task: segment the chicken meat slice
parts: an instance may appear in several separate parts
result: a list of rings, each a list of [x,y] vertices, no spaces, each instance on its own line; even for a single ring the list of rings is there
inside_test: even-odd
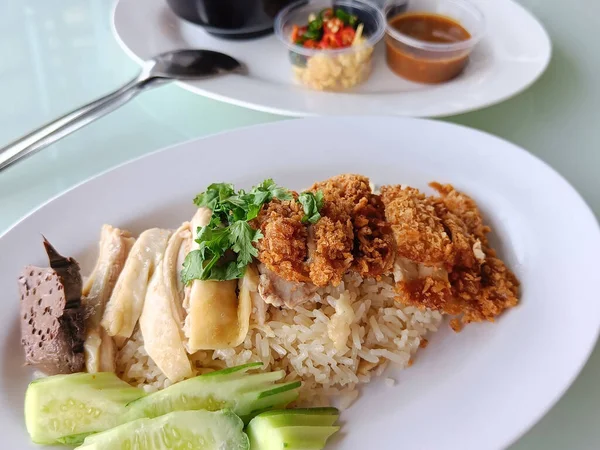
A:
[[[453,302],[445,308],[449,314],[461,316],[450,323],[457,332],[463,325],[471,322],[492,321],[504,311],[518,304],[519,282],[515,276],[489,245],[487,235],[492,230],[484,224],[483,218],[475,201],[467,195],[454,189],[453,185],[434,183],[430,184],[441,196],[434,199],[438,212],[452,235],[453,241],[456,241],[456,230],[460,229],[459,233],[467,233],[470,238],[462,238],[462,255],[455,259],[456,264],[450,275],[453,297]],[[449,222],[447,216],[451,216],[453,220]],[[471,246],[470,253],[466,248]]]
[[[304,303],[317,300],[319,297],[317,293],[318,287],[311,283],[307,283],[288,281],[284,279],[269,269],[263,264],[259,264],[258,269],[260,276],[258,286],[258,291],[265,303],[278,307],[284,306],[291,309]]]
[[[490,230],[484,223],[475,201],[466,195],[457,191],[450,185],[431,183],[431,187],[438,191],[440,197],[426,197],[415,189],[392,186],[382,187],[382,197],[386,210],[386,217],[393,229],[397,245],[398,254],[394,268],[394,276],[400,301],[420,307],[435,309],[456,317],[450,323],[457,332],[463,325],[471,322],[492,321],[505,310],[517,304],[519,283],[516,277],[496,255],[495,251],[488,245],[487,234]]]
[[[199,350],[211,350],[235,347],[243,342],[248,332],[252,304],[251,295],[247,290],[256,285],[256,269],[251,265],[246,268],[245,276],[240,280],[215,281],[211,280],[194,280],[186,291],[186,298],[183,304],[187,314],[184,325],[184,332],[187,339],[187,349],[189,353],[194,353]],[[211,217],[211,211],[206,208],[200,208],[190,222],[195,236],[197,228],[208,225]],[[191,250],[197,250],[198,244],[194,241],[191,246]]]
[[[399,256],[395,260],[393,273],[396,284],[396,290],[399,295],[399,299],[402,303],[422,307],[434,309],[445,309],[448,303],[452,301],[451,288],[449,280],[449,274],[444,268],[428,266],[410,260]]]
[[[291,200],[283,200],[274,199],[262,208],[257,218],[252,221],[251,225],[262,232],[263,236],[256,244],[258,251],[258,258],[267,268],[286,280],[297,282],[310,282],[308,261],[311,260],[309,254],[309,243],[314,245],[314,235],[309,242],[309,228],[302,221],[304,214],[302,205],[296,201],[297,194],[293,193],[295,198]]]
[[[128,231],[122,230],[105,224],[102,228],[99,246],[99,255],[94,270],[83,287],[82,294],[83,300],[88,316],[86,322],[87,331],[84,346],[87,373],[102,372],[115,372],[115,345],[112,337],[107,334],[101,324],[106,305],[112,293],[118,278],[124,266],[128,255],[135,241]]]
[[[174,383],[192,376],[192,367],[186,352],[184,343],[183,324],[185,311],[182,306],[182,299],[177,285],[178,269],[177,264],[179,251],[190,228],[190,224],[186,222],[170,236],[163,259],[152,275],[148,286],[141,315],[139,321],[140,329],[144,342],[144,348],[150,357],[169,380]]]
[[[328,217],[335,216],[342,222],[345,217],[349,217],[352,225],[352,233],[348,236],[353,256],[351,269],[366,277],[378,278],[391,272],[395,255],[395,244],[392,232],[385,219],[385,212],[383,204],[379,196],[373,193],[372,186],[368,177],[354,174],[342,174],[314,184],[310,189],[314,192],[320,190],[324,195],[325,203],[321,214]],[[315,268],[316,272],[320,270],[319,266]]]
[[[163,259],[171,231],[157,228],[153,228],[145,231],[141,234],[133,246],[123,268],[106,308],[101,324],[110,336],[122,338],[130,338],[142,312],[148,284],[154,272]]]
[[[433,182],[429,185],[438,192],[441,200],[447,209],[462,220],[468,230],[476,239],[480,240],[483,246],[488,246],[487,235],[491,230],[488,226],[484,225],[482,216],[476,203],[472,198],[465,194],[454,189],[453,185],[447,184],[443,185],[437,182]]]
[[[452,269],[453,253],[452,242],[431,201],[416,189],[402,186],[382,186],[381,191],[381,198],[385,208],[385,215],[394,235],[397,255],[394,264],[394,276],[399,299],[402,303],[435,309],[443,309],[446,304],[451,301],[451,288],[447,273]]]

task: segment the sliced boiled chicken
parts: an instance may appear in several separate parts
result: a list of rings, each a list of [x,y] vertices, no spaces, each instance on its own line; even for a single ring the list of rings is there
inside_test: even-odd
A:
[[[252,308],[252,302],[249,290],[253,285],[251,279],[257,277],[254,267],[248,266],[244,277],[239,282],[240,296],[237,295],[238,281],[234,280],[224,281],[214,281],[194,280],[186,291],[184,306],[187,311],[184,328],[189,353],[193,353],[199,350],[208,350],[230,348],[240,345],[246,337],[249,327],[249,320]],[[198,228],[208,224],[212,213],[208,208],[200,208],[192,219],[191,224],[194,237]],[[191,250],[197,249],[198,245],[194,242],[191,246]]]
[[[192,368],[184,344],[184,337],[182,329],[185,312],[182,307],[182,300],[177,285],[178,272],[177,267],[178,254],[186,235],[189,235],[190,223],[184,223],[170,238],[162,261],[153,273],[148,286],[142,311],[139,321],[145,349],[150,357],[169,380],[174,383],[192,376]]]
[[[149,282],[156,269],[162,262],[171,231],[157,228],[153,228],[145,231],[141,234],[133,246],[123,268],[111,297],[108,303],[101,323],[109,335],[122,338],[130,338],[142,312]]]
[[[128,232],[105,224],[102,228],[99,246],[99,255],[93,272],[83,287],[82,295],[84,304],[89,314],[86,323],[87,333],[84,346],[86,363],[86,370],[91,373],[100,372],[115,372],[115,345],[112,339],[101,326],[101,321],[108,301],[112,293],[118,278],[125,264],[126,259],[135,241]]]

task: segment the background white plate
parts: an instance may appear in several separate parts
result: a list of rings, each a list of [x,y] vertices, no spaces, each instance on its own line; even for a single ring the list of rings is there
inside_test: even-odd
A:
[[[425,117],[452,115],[482,108],[505,100],[527,88],[543,73],[550,59],[551,47],[549,37],[538,21],[520,5],[511,0],[472,0],[485,14],[487,25],[487,33],[473,53],[469,65],[463,74],[453,81],[435,86],[411,83],[396,76],[387,68],[384,58],[384,46],[382,41],[376,48],[374,73],[367,83],[350,93],[327,93],[308,90],[293,83],[286,48],[273,36],[244,41],[231,41],[213,37],[197,26],[177,18],[171,11],[164,0],[119,0],[114,11],[113,27],[118,40],[128,54],[138,62],[165,51],[181,48],[204,48],[222,51],[246,63],[251,71],[249,76],[231,75],[210,80],[179,83],[185,89],[211,98],[262,111],[293,116],[330,115],[386,114]]]
[[[596,287],[600,234],[595,218],[574,189],[552,169],[518,147],[481,132],[445,123],[412,119],[363,117],[288,121],[236,131],[178,145],[117,168],[71,190],[32,213],[0,238],[0,291],[4,300],[0,323],[0,419],[3,447],[15,449],[40,448],[29,443],[23,421],[23,395],[31,373],[25,366],[19,342],[17,274],[25,264],[46,264],[39,234],[43,232],[61,253],[77,257],[86,272],[92,269],[101,225],[108,223],[137,232],[152,226],[174,227],[193,214],[192,198],[209,183],[227,180],[245,188],[268,177],[297,190],[320,179],[343,172],[357,172],[370,176],[375,183],[405,183],[425,189],[430,180],[449,182],[476,198],[493,230],[500,252],[522,282],[522,304],[501,317],[496,324],[473,324],[457,335],[444,327],[417,356],[414,366],[400,373],[390,372],[398,384],[390,388],[380,379],[367,386],[358,402],[343,414],[343,434],[329,449],[427,450],[442,449],[481,450],[504,448],[534,424],[559,398],[583,366],[596,339],[600,322],[600,307]]]

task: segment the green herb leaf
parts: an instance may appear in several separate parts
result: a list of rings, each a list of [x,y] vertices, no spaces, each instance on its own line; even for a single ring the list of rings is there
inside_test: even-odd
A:
[[[194,203],[199,207],[206,207],[214,210],[216,206],[220,201],[221,198],[231,196],[234,192],[233,185],[224,183],[216,183],[208,186],[206,191],[196,196]]]
[[[251,220],[257,217],[260,211],[261,206],[253,204],[251,205],[249,205],[247,216],[247,220]]]
[[[298,200],[301,204],[305,213],[301,221],[305,223],[309,222],[313,224],[317,222],[321,218],[320,211],[323,205],[324,200],[322,191],[318,191],[314,193],[310,192],[304,192],[299,195]]]
[[[323,28],[323,21],[321,18],[317,18],[314,20],[309,22],[308,25],[308,30],[318,32]]]
[[[222,265],[217,265],[212,269],[211,274],[211,280],[218,280],[223,281],[236,279],[240,278],[244,275],[245,271],[245,267],[241,269],[238,266],[236,261],[231,261]]]
[[[321,39],[322,35],[322,30],[308,30],[301,36],[307,40],[313,40],[318,41]]]
[[[254,247],[252,243],[257,241],[262,235],[259,230],[256,230],[250,227],[249,223],[244,221],[238,221],[233,223],[230,227],[229,241],[231,249],[237,254],[237,267],[242,268],[252,262],[252,258],[258,256],[258,250]],[[257,233],[261,236],[258,238],[254,237]]]
[[[281,200],[291,200],[293,197],[290,191],[276,184],[273,179],[267,179],[260,184],[252,188],[249,194],[254,196],[253,204],[260,205],[270,201],[274,198]]]
[[[348,13],[341,9],[336,9],[335,12],[335,16],[341,20],[342,20],[345,25],[348,25],[351,17]]]
[[[290,191],[278,185],[271,179],[267,179],[247,192],[243,190],[235,191],[233,185],[226,183],[216,183],[211,185],[193,200],[197,206],[210,208],[212,212],[210,223],[204,227],[198,228],[196,241],[199,248],[189,253],[185,259],[181,277],[185,285],[194,279],[207,280],[228,280],[242,277],[246,266],[259,254],[253,244],[263,237],[261,232],[252,228],[248,222],[257,217],[263,205],[275,198],[282,200],[294,199]]]
[[[183,263],[183,268],[181,274],[182,283],[186,284],[195,279],[203,279],[204,269],[204,258],[200,250],[193,250],[187,254]]]

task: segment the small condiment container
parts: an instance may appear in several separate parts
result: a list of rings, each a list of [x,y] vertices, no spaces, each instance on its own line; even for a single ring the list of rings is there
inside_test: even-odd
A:
[[[301,84],[314,90],[340,91],[349,89],[362,83],[367,80],[371,73],[372,67],[373,50],[376,43],[381,40],[385,33],[386,21],[382,10],[370,2],[361,0],[337,0],[333,5],[335,9],[341,8],[345,13],[358,17],[358,23],[362,23],[361,36],[357,44],[349,47],[336,49],[320,49],[306,48],[291,41],[291,37],[294,27],[306,25],[310,16],[318,15],[320,11],[332,7],[332,0],[302,0],[289,6],[280,12],[275,21],[275,33],[278,38],[287,48],[295,79]]]
[[[390,69],[398,75],[411,81],[430,84],[443,82],[453,79],[461,73],[467,64],[470,54],[484,33],[485,25],[484,16],[477,7],[465,0],[392,0],[384,7],[387,23],[385,40],[386,44],[386,60]]]

